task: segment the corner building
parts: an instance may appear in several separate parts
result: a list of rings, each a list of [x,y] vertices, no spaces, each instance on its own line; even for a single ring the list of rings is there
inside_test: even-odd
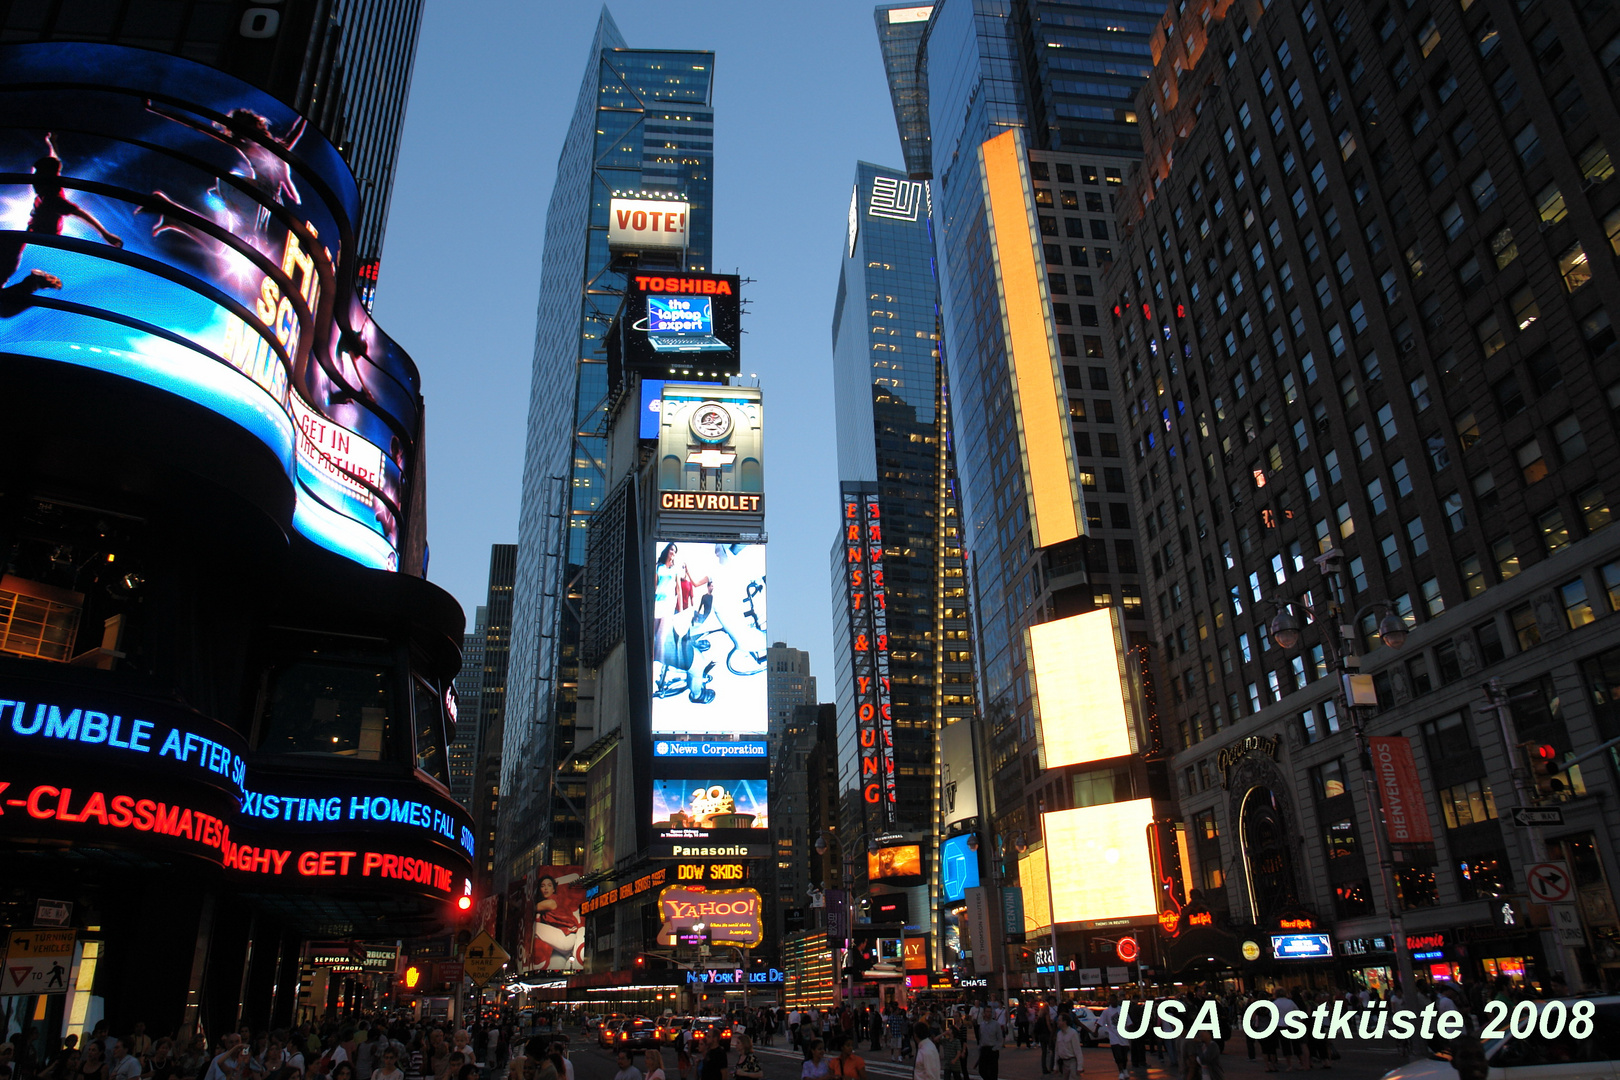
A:
[[[1088,5],[1085,12],[1057,4],[950,0],[933,8],[917,61],[927,84],[944,352],[949,370],[969,587],[978,639],[976,652],[983,730],[977,746],[981,818],[976,855],[984,888],[1022,887],[1027,939],[1052,943],[1048,882],[1095,872],[1063,851],[1047,875],[1045,837],[1050,816],[1127,805],[1147,809],[1156,828],[1174,819],[1146,669],[1137,524],[1129,500],[1121,409],[1103,317],[1104,276],[1117,254],[1115,214],[1140,145],[1134,97],[1150,70],[1154,18],[1131,3]],[[1083,640],[1111,655],[1120,672],[1105,725],[1112,735],[1106,748],[1070,746],[1063,733],[1090,721],[1081,697],[1064,694],[1064,675],[1050,671],[1047,694],[1037,689],[1034,628],[1056,623],[1046,656]],[[1153,900],[1057,896],[1060,953],[1085,957],[1097,922],[1153,920]],[[971,942],[972,965],[985,974],[1009,962],[998,937],[989,948]],[[1153,882],[1155,871],[1135,862],[1131,881]],[[1033,955],[1011,965],[1035,981]]]
[[[0,40],[101,42],[152,50],[205,64],[248,82],[287,103],[330,139],[354,173],[363,206],[356,228],[356,272],[363,303],[369,306],[376,282],[422,15],[422,0],[294,0],[260,7],[202,0],[195,2],[142,3],[138,0],[86,4],[68,0],[45,0],[33,3],[11,3],[0,14]]]
[[[1594,759],[1563,765],[1613,736],[1620,536],[1610,526],[1620,367],[1610,315],[1620,297],[1614,260],[1620,205],[1611,153],[1617,127],[1613,58],[1620,50],[1620,16],[1606,5],[1359,5],[1194,3],[1164,17],[1154,77],[1138,101],[1146,154],[1119,219],[1126,235],[1109,287],[1137,518],[1143,523],[1148,612],[1162,663],[1159,696],[1190,836],[1194,884],[1225,925],[1270,934],[1291,908],[1333,935],[1334,966],[1355,982],[1387,986],[1398,966],[1392,945],[1408,947],[1417,974],[1447,981],[1563,977],[1572,985],[1613,985],[1616,975],[1614,772]],[[1340,552],[1351,646],[1377,695],[1362,711],[1369,737],[1401,739],[1412,765],[1390,790],[1420,809],[1405,832],[1390,828],[1393,897],[1383,889],[1362,762],[1336,678],[1329,587],[1319,555]],[[1567,947],[1523,919],[1528,865],[1547,859],[1568,863],[1583,944]],[[1560,823],[1544,829],[1514,827],[1516,773]],[[1298,647],[1284,649],[1269,631],[1283,604],[1300,627]],[[1550,746],[1552,765],[1531,771],[1522,744]],[[1378,633],[1389,617],[1408,630],[1398,650]],[[1407,944],[1391,940],[1391,904],[1403,917]],[[1499,686],[1499,713],[1480,687]]]
[[[237,79],[184,59],[110,45],[48,43],[0,46],[5,275],[0,287],[0,379],[15,415],[0,436],[0,786],[7,799],[0,826],[5,921],[30,927],[38,900],[58,901],[56,987],[46,966],[19,984],[15,954],[7,969],[42,1042],[79,1034],[103,1014],[113,1031],[288,1026],[299,1003],[300,966],[321,970],[310,939],[385,945],[441,932],[472,878],[471,819],[450,796],[448,764],[464,619],[452,597],[427,581],[422,381],[412,359],[371,320],[352,283],[360,193],[336,148],[283,103]],[[82,213],[53,230],[49,211],[66,200]],[[369,987],[349,986],[348,1005],[382,1004]]]

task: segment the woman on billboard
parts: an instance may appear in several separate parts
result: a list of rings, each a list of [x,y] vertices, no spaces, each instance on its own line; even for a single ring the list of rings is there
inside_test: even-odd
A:
[[[660,550],[655,571],[654,637],[655,689],[658,697],[668,697],[685,691],[693,703],[707,704],[716,694],[708,685],[710,673],[715,665],[711,660],[700,675],[693,672],[698,655],[708,645],[693,634],[695,612],[691,603],[699,587],[713,588],[708,578],[695,579],[686,563],[678,558],[679,550],[677,543],[669,542]],[[709,604],[706,594],[698,612],[707,612]],[[673,682],[676,671],[684,674],[684,681]]]
[[[585,890],[574,883],[581,876],[577,868],[568,868],[573,872],[555,876],[541,873],[536,882],[533,935],[530,953],[530,965],[549,970],[578,970],[584,968],[584,922],[580,915],[580,908],[585,898]]]

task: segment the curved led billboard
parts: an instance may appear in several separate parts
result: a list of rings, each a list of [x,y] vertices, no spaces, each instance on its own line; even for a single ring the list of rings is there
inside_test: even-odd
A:
[[[9,676],[0,679],[0,837],[55,840],[136,849],[166,848],[281,887],[349,887],[447,897],[470,875],[476,848],[471,819],[464,808],[425,784],[407,778],[284,774],[273,758],[251,760],[242,736],[222,723],[169,702],[57,681]]]
[[[419,379],[413,363],[371,320],[356,291],[353,229],[360,205],[354,179],[334,147],[294,111],[266,94],[219,72],[172,56],[103,44],[46,43],[0,46],[0,269],[0,352],[93,369],[158,388],[228,418],[275,453],[295,494],[292,527],[314,543],[370,567],[397,570],[405,497],[419,426]]]

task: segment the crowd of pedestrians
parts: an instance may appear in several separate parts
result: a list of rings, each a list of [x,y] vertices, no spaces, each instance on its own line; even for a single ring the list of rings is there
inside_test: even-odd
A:
[[[531,1044],[510,1053],[515,1024],[478,1024],[470,1028],[403,1019],[357,1020],[255,1032],[248,1026],[210,1040],[202,1034],[152,1037],[141,1023],[134,1023],[126,1034],[114,1035],[102,1021],[85,1038],[72,1034],[41,1053],[37,1032],[25,1026],[0,1047],[0,1080],[472,1080],[485,1080],[498,1064],[514,1080],[573,1080],[571,1066],[555,1064],[552,1046]]]
[[[1263,1072],[1331,1070],[1341,1055],[1335,1040],[1310,1023],[1304,1038],[1289,1038],[1283,1030],[1291,1013],[1338,1007],[1341,1015],[1405,1009],[1419,1014],[1432,1004],[1436,1016],[1455,1011],[1464,1017],[1463,1035],[1454,1040],[1416,1035],[1402,1043],[1387,1035],[1376,1041],[1413,1059],[1474,1046],[1487,1019],[1487,1002],[1515,1003],[1532,993],[1504,976],[1491,983],[1433,983],[1418,977],[1410,993],[1357,989],[1271,988],[1242,993],[1190,988],[1177,995],[1186,1026],[1212,1002],[1218,1029],[1166,1040],[1158,1035],[1158,1020],[1137,1036],[1142,1012],[1136,1011],[1123,1023],[1122,1005],[1131,1000],[1133,1011],[1145,1007],[1146,997],[1117,995],[1092,1003],[1037,997],[1003,1006],[994,1000],[976,1005],[915,1004],[906,1010],[892,1005],[761,1012],[760,1030],[780,1030],[805,1057],[801,1080],[866,1080],[860,1046],[893,1062],[911,1062],[915,1080],[1000,1080],[1002,1055],[1008,1048],[1040,1050],[1041,1074],[1076,1080],[1087,1070],[1086,1044],[1095,1044],[1107,1064],[1090,1061],[1092,1078],[1112,1070],[1120,1080],[1146,1076],[1150,1058],[1180,1080],[1225,1080],[1225,1061],[1237,1053],[1258,1064]],[[1271,1002],[1279,1022],[1258,1038],[1242,1026],[1242,1017],[1257,1001]],[[1561,985],[1551,986],[1553,997],[1567,993]]]

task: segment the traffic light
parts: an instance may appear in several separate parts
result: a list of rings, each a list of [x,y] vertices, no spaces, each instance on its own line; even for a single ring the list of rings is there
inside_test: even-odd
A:
[[[1542,743],[1525,743],[1523,749],[1532,783],[1538,795],[1557,798],[1561,796],[1567,786],[1561,774],[1565,771],[1559,765],[1560,754],[1553,745]]]
[[[634,957],[633,966],[635,972],[640,973],[645,971],[647,966],[645,954],[638,954]]]
[[[464,879],[464,888],[453,900],[452,918],[457,927],[456,938],[458,944],[465,946],[472,942],[472,924],[476,914],[472,882],[468,879]]]

